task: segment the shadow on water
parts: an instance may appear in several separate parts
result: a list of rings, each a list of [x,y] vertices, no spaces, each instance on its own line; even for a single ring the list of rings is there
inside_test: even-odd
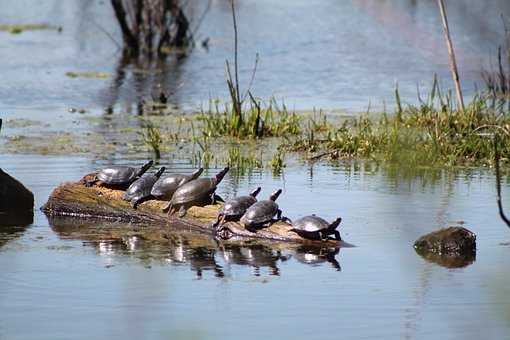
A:
[[[201,279],[206,271],[213,272],[215,277],[223,278],[233,265],[252,267],[252,274],[257,277],[262,275],[262,269],[267,270],[268,275],[281,276],[280,264],[293,258],[299,263],[316,266],[329,262],[334,269],[340,271],[341,267],[336,257],[339,253],[339,248],[305,246],[298,244],[265,241],[230,243],[219,243],[211,237],[202,233],[181,230],[168,227],[163,230],[144,226],[89,220],[87,221],[61,217],[49,217],[49,223],[53,231],[62,239],[81,240],[85,246],[93,246],[99,254],[113,257],[120,256],[133,256],[141,261],[143,265],[148,266],[152,263],[169,264],[174,266],[189,265],[190,269],[196,273],[196,278]]]

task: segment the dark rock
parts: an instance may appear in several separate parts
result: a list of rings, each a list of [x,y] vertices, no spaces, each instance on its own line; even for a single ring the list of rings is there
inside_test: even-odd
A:
[[[467,229],[462,227],[449,227],[428,234],[421,237],[415,242],[414,247],[417,253],[426,259],[430,261],[449,268],[461,267],[469,265],[475,260],[476,252],[476,235]]]
[[[34,196],[24,185],[0,169],[0,226],[17,225],[24,225],[32,223],[33,217]]]

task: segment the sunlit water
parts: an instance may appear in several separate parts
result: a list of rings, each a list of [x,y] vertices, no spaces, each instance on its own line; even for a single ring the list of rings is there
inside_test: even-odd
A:
[[[159,339],[290,338],[431,338],[452,339],[507,338],[510,333],[510,275],[507,271],[510,233],[497,215],[493,172],[482,170],[412,174],[409,178],[398,170],[347,162],[337,165],[289,166],[279,178],[264,171],[236,178],[228,174],[218,191],[227,198],[262,185],[264,197],[280,186],[285,191],[277,203],[291,219],[314,212],[330,220],[342,215],[341,236],[356,247],[343,249],[329,257],[315,255],[306,249],[271,247],[223,249],[205,235],[196,243],[169,246],[128,237],[121,242],[100,238],[105,227],[99,223],[50,221],[36,208],[33,225],[0,230],[0,339],[137,338]],[[256,52],[261,58],[253,91],[258,97],[278,96],[297,109],[323,108],[358,111],[393,100],[393,88],[397,80],[405,101],[415,101],[416,86],[424,87],[436,72],[449,87],[448,63],[435,1],[396,0],[392,1],[289,1],[239,0],[241,76],[245,85]],[[223,62],[232,54],[232,32],[228,2],[214,0],[196,39],[211,38],[208,52],[199,47],[179,63],[170,58],[164,67],[150,76],[134,77],[128,65],[126,81],[114,87],[114,79],[120,54],[98,25],[121,41],[107,1],[0,1],[3,23],[47,23],[63,26],[63,32],[49,31],[24,32],[18,36],[0,31],[0,118],[23,118],[43,122],[27,130],[88,132],[91,127],[67,112],[68,107],[84,108],[96,113],[110,105],[126,110],[161,84],[176,107],[191,111],[211,97],[226,97]],[[480,80],[480,70],[492,63],[503,33],[498,15],[510,12],[507,0],[447,2],[464,88],[469,95]],[[84,174],[109,163],[139,163],[142,159],[123,159],[124,155],[106,153],[103,160],[65,156],[0,155],[0,167],[26,184],[35,194],[37,208],[44,204],[53,188],[63,181],[78,179]],[[411,247],[417,237],[443,226],[462,223],[477,234],[477,261],[463,268],[449,269],[423,260]],[[66,71],[108,71],[109,79],[68,78]],[[174,172],[190,172],[189,161],[165,157],[164,164]],[[117,134],[120,116],[113,115],[98,131],[108,136]],[[197,17],[205,7],[205,1],[189,5]],[[502,191],[507,205],[510,189],[506,183]],[[197,235],[183,233],[179,238],[196,240]],[[4,136],[14,133],[7,126]]]
[[[320,166],[296,168],[285,172],[283,177],[274,177],[268,174],[253,174],[237,180],[227,175],[218,192],[225,197],[262,185],[264,195],[279,187],[285,188],[278,204],[292,219],[304,214],[318,213],[328,219],[341,215],[344,219],[341,227],[342,237],[356,248],[342,248],[336,258],[342,271],[326,260],[292,250],[270,248],[219,249],[211,239],[207,246],[166,247],[134,238],[123,243],[91,242],[88,234],[64,225],[50,227],[45,215],[36,210],[34,225],[1,237],[8,240],[0,249],[0,312],[0,337],[10,339],[48,338],[56,339],[79,338],[258,338],[265,336],[276,338],[365,338],[383,336],[387,338],[505,338],[510,332],[509,276],[507,262],[509,232],[497,215],[493,175],[489,172],[441,174],[435,180],[425,177],[408,180],[383,169],[343,164],[339,166]],[[22,180],[35,194],[37,208],[44,203],[52,189],[62,181],[73,180],[100,165],[83,158],[34,156],[0,156],[2,167]],[[448,269],[426,261],[415,253],[411,243],[422,234],[460,220],[477,235],[477,257],[474,263],[463,268]],[[187,171],[188,165],[174,164],[179,171]],[[508,198],[510,191],[506,185],[503,194]]]

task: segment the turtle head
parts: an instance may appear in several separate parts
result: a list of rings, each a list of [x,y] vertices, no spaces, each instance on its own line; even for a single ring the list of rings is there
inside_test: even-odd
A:
[[[150,161],[144,164],[139,170],[137,175],[140,176],[141,176],[153,165],[153,161],[151,159]]]
[[[341,223],[342,219],[343,218],[339,217],[331,223],[328,228],[328,230],[336,230],[340,223]]]
[[[269,200],[274,201],[276,201],[279,196],[282,192],[282,189],[278,189],[278,190],[274,192],[270,195]]]
[[[254,198],[258,197],[257,196],[260,192],[261,191],[261,187],[257,187],[256,189],[252,191],[249,195]]]
[[[190,180],[194,180],[198,178],[202,173],[204,169],[203,168],[199,168],[190,175]]]
[[[160,178],[162,174],[163,174],[166,169],[165,167],[161,167],[157,172],[155,175],[157,178]]]
[[[229,167],[226,167],[215,176],[216,182],[216,184],[219,184],[222,180],[228,171],[229,171]]]

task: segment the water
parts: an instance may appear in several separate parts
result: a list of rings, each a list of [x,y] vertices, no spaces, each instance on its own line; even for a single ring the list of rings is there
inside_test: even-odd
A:
[[[433,73],[438,74],[446,88],[451,88],[448,59],[435,0],[352,1],[318,0],[287,0],[275,2],[266,0],[242,0],[238,5],[241,80],[246,88],[257,52],[261,57],[252,93],[265,99],[272,95],[284,100],[292,108],[307,110],[317,108],[353,111],[365,111],[369,105],[381,107],[384,101],[391,106],[395,85],[397,81],[404,101],[415,102],[417,85],[423,90],[430,87]],[[117,110],[129,108],[141,98],[154,93],[159,83],[170,95],[171,102],[180,109],[195,110],[211,98],[227,98],[224,69],[225,58],[232,58],[232,31],[229,1],[214,1],[196,36],[198,42],[210,38],[209,50],[198,47],[186,58],[179,60],[171,57],[163,67],[145,67],[141,65],[129,65],[119,70],[121,54],[105,31],[120,43],[121,39],[108,1],[52,1],[36,2],[28,0],[10,2],[0,1],[3,23],[47,23],[64,28],[61,34],[55,31],[32,31],[17,35],[1,32],[0,59],[3,81],[0,85],[0,110],[19,114],[33,111],[59,113],[71,106],[93,110],[115,105]],[[481,70],[495,64],[498,45],[503,43],[503,27],[499,15],[510,16],[510,6],[507,0],[476,1],[449,1],[448,10],[452,34],[457,53],[461,79],[467,96],[472,93],[476,83],[481,87]],[[110,73],[109,79],[70,78],[65,75],[67,71],[79,72],[97,71]],[[194,27],[206,7],[206,1],[194,1],[189,5]],[[118,70],[126,73],[123,82],[115,81]],[[145,73],[132,73],[132,68],[143,68]]]
[[[130,238],[120,242],[101,241],[101,234],[122,226],[103,226],[79,221],[80,228],[65,220],[53,222],[51,227],[44,215],[36,210],[33,226],[1,237],[9,239],[0,249],[0,308],[3,316],[0,322],[0,336],[11,339],[41,338],[41,334],[55,339],[72,337],[147,338],[252,338],[269,337],[366,338],[382,336],[388,338],[478,338],[482,336],[505,338],[509,333],[508,271],[504,270],[508,251],[508,230],[498,218],[492,173],[485,172],[443,173],[434,181],[398,178],[383,169],[344,165],[294,168],[282,178],[275,178],[265,173],[252,175],[238,180],[228,176],[219,189],[220,195],[229,196],[233,192],[245,192],[258,185],[263,185],[263,196],[279,186],[285,188],[279,204],[289,217],[318,212],[328,220],[340,215],[344,218],[341,229],[343,238],[356,248],[342,248],[335,258],[341,267],[341,271],[330,262],[292,247],[218,248],[210,238],[181,232],[176,234],[181,243],[170,245]],[[7,155],[0,158],[5,170],[16,175],[35,193],[36,206],[41,206],[55,186],[62,181],[76,179],[97,165],[85,158]],[[474,263],[464,268],[448,269],[426,261],[415,253],[412,244],[417,237],[445,225],[461,221],[477,235],[477,257]],[[509,197],[510,189],[505,185],[503,196]]]
[[[238,178],[227,175],[218,192],[227,198],[262,185],[262,197],[278,188],[285,189],[278,203],[291,219],[314,212],[330,220],[342,215],[341,236],[356,247],[322,251],[271,243],[249,247],[220,247],[208,236],[180,230],[172,231],[172,239],[155,243],[125,232],[137,226],[61,219],[49,220],[36,208],[32,225],[0,229],[0,339],[130,338],[165,339],[285,338],[356,339],[378,338],[507,339],[510,333],[510,275],[507,270],[509,232],[497,214],[493,172],[481,169],[461,169],[455,172],[423,171],[409,173],[369,163],[305,164],[293,162],[279,178],[261,170]],[[0,84],[0,118],[37,121],[29,126],[4,126],[3,137],[18,134],[36,136],[65,131],[81,134],[92,133],[122,142],[122,129],[129,125],[123,114],[103,118],[98,113],[111,104],[123,112],[162,83],[177,110],[193,110],[210,97],[226,97],[222,61],[231,55],[231,31],[228,1],[214,1],[196,38],[211,37],[209,51],[198,48],[181,62],[170,61],[161,69],[150,68],[147,77],[134,77],[129,66],[124,84],[115,87],[113,80],[119,57],[110,39],[98,29],[98,25],[120,39],[107,2],[95,1],[0,1],[3,23],[49,23],[63,26],[63,32],[37,31],[13,35],[1,31],[0,66],[3,80]],[[405,101],[415,101],[416,84],[422,86],[437,72],[449,87],[447,59],[434,0],[356,1],[290,1],[242,0],[239,4],[242,79],[247,79],[255,52],[262,56],[253,92],[259,96],[282,96],[291,107],[304,110],[318,107],[353,112],[365,109],[370,99],[373,105],[392,101],[393,84],[397,79]],[[508,1],[467,1],[447,3],[464,86],[469,95],[480,78],[481,67],[489,64],[502,37],[499,13],[509,13]],[[44,204],[53,188],[111,162],[139,164],[147,155],[101,150],[80,157],[9,153],[0,155],[0,166],[34,192],[37,208]],[[411,246],[418,237],[443,226],[461,223],[477,234],[477,261],[460,268],[446,268],[420,258]],[[163,158],[163,165],[175,172],[190,171],[189,159],[174,153]],[[110,79],[67,78],[66,71],[98,71],[111,73]],[[66,112],[70,106],[89,110],[84,120]],[[195,16],[203,10],[205,2],[190,4]],[[504,205],[509,201],[510,187],[506,181],[503,185]]]

